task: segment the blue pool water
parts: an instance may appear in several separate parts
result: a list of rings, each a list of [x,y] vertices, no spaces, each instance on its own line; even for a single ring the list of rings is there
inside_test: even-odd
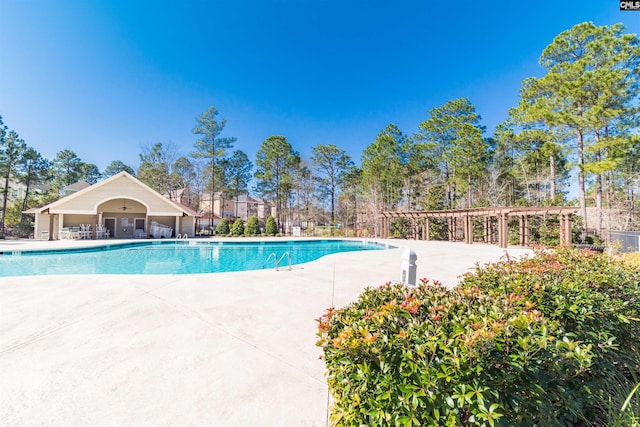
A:
[[[389,246],[371,242],[340,240],[321,240],[297,241],[260,242],[163,241],[121,243],[89,248],[48,251],[9,251],[0,256],[0,277],[37,275],[96,274],[191,274],[253,270],[275,267],[275,258],[279,259],[286,253],[290,254],[292,265],[300,264],[316,260],[326,255],[340,252],[385,249]],[[289,267],[288,260],[285,254],[279,268]],[[271,253],[276,255],[265,264]]]

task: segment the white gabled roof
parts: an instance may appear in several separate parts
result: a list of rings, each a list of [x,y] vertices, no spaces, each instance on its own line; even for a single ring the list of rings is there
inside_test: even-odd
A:
[[[123,171],[119,173],[88,187],[67,196],[63,197],[56,201],[44,206],[26,211],[28,213],[45,213],[60,207],[76,199],[85,197],[99,189],[124,179],[128,180],[131,184],[141,188],[151,198],[162,203],[166,207],[168,212],[162,212],[168,215],[171,211],[187,216],[195,216],[195,212],[188,208],[172,201],[166,198],[159,193],[126,172]],[[116,197],[128,198],[126,194],[117,193],[113,195]]]

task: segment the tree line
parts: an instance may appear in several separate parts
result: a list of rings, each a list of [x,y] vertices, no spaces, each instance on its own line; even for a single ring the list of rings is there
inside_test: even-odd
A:
[[[156,143],[142,148],[137,171],[118,160],[111,162],[104,171],[82,161],[71,150],[62,150],[49,162],[0,122],[0,175],[4,191],[0,228],[11,211],[13,224],[28,226],[29,218],[14,214],[56,198],[57,190],[81,179],[91,183],[125,170],[169,198],[178,199],[178,193],[188,188],[190,207],[213,217],[213,198],[231,199],[250,193],[272,202],[278,229],[284,233],[290,225],[323,224],[376,233],[378,213],[393,210],[433,210],[497,206],[561,205],[575,202],[567,199],[572,168],[578,177],[578,204],[583,222],[583,239],[586,235],[587,206],[595,207],[596,216],[587,220],[596,235],[602,232],[605,211],[611,228],[631,229],[640,227],[637,196],[640,185],[640,138],[638,134],[639,112],[640,42],[636,34],[625,34],[623,25],[597,26],[587,21],[559,34],[542,53],[539,61],[546,73],[541,77],[529,77],[521,83],[519,102],[508,111],[507,119],[487,138],[481,116],[468,98],[457,98],[430,109],[414,135],[405,134],[392,122],[363,150],[358,168],[345,150],[331,143],[314,146],[308,159],[303,158],[282,134],[270,136],[261,143],[253,163],[244,151],[232,150],[237,138],[223,135],[226,121],[212,105],[197,118],[193,131],[197,139],[188,154],[172,144]],[[53,190],[40,196],[28,191],[16,206],[7,206],[10,177],[28,187],[46,182]]]

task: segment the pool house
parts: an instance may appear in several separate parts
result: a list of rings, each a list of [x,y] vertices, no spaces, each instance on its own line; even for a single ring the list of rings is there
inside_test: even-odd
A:
[[[190,208],[170,200],[126,172],[121,172],[106,179],[42,207],[31,209],[25,213],[35,214],[34,239],[53,240],[65,238],[99,239],[97,238],[146,238],[150,237],[161,238],[181,235],[194,236],[198,214]]]

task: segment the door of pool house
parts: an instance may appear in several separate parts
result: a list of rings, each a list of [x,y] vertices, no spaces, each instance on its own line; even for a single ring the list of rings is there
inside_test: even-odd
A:
[[[115,224],[116,219],[114,218],[104,218],[104,225],[105,227],[109,232],[108,236],[115,237],[115,230],[116,229]]]
[[[145,230],[145,219],[143,218],[135,218],[134,221],[135,226],[135,230]]]

